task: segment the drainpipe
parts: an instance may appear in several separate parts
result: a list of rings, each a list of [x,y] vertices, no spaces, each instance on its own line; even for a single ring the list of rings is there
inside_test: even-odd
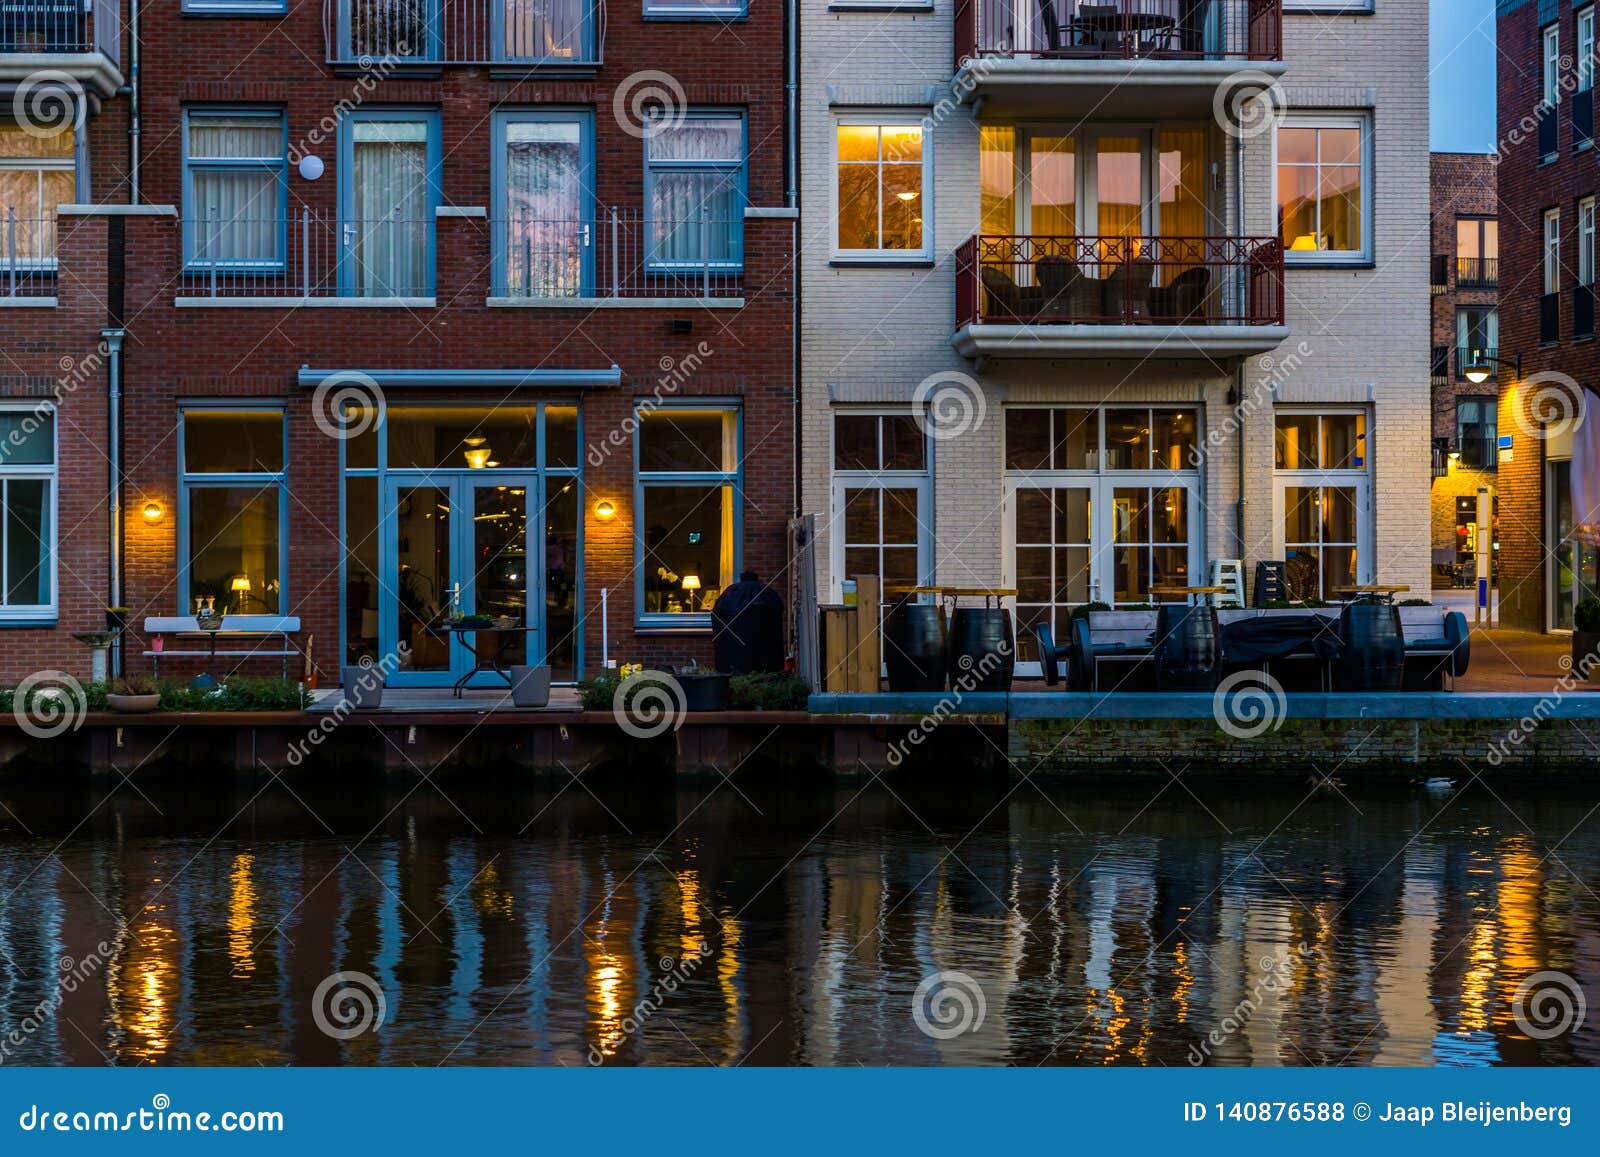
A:
[[[131,204],[141,204],[140,172],[141,166],[140,134],[141,130],[140,50],[140,12],[141,0],[128,0],[130,12],[129,29],[129,83],[130,101],[129,150],[129,195]]]
[[[799,259],[799,221],[797,217],[791,223],[791,255],[790,262],[793,303],[791,314],[791,355],[793,450],[795,466],[792,494],[791,516],[797,516],[803,508],[803,493],[801,464],[804,445],[802,435],[802,361],[800,337],[801,303],[800,294],[802,277]],[[799,149],[798,144],[798,62],[800,47],[799,14],[800,0],[786,0],[785,25],[785,95],[786,123],[785,178],[787,207],[798,210]]]
[[[1235,412],[1239,445],[1238,460],[1238,499],[1236,509],[1236,530],[1237,556],[1244,563],[1246,546],[1245,528],[1246,516],[1246,408],[1244,404],[1246,382],[1245,359],[1241,358],[1235,369]],[[1236,136],[1234,140],[1236,189],[1235,220],[1235,237],[1244,237],[1244,209],[1245,186],[1244,173],[1244,140]],[[1241,283],[1241,293],[1245,290]]]
[[[121,443],[122,346],[126,331],[122,328],[108,328],[101,332],[108,354],[108,607],[122,606],[122,527],[123,521]],[[123,672],[122,640],[119,636],[112,648],[111,676],[120,677]]]

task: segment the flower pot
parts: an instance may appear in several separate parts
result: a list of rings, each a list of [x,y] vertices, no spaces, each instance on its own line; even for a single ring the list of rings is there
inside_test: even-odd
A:
[[[107,704],[114,712],[129,714],[149,713],[158,709],[160,705],[160,693],[136,694],[126,694],[108,693]]]
[[[724,674],[699,674],[695,675],[679,675],[675,677],[684,692],[684,710],[689,711],[719,711],[728,709],[729,688],[731,676]]]
[[[550,666],[513,665],[510,670],[512,700],[515,706],[527,708],[541,708],[547,706],[549,701],[551,670]]]
[[[341,666],[341,681],[344,701],[354,710],[373,710],[381,706],[387,673],[381,666]]]
[[[1600,632],[1573,631],[1571,642],[1571,656],[1572,662],[1571,673],[1574,678],[1594,680],[1600,673]]]

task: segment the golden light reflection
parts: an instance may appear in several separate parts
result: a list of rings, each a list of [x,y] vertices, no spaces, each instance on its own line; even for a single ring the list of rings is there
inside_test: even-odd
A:
[[[700,883],[697,872],[691,869],[684,869],[673,872],[679,892],[679,913],[681,926],[680,941],[680,957],[685,958],[698,955],[703,940]]]
[[[253,953],[255,914],[259,898],[253,875],[254,857],[247,853],[240,853],[234,857],[230,873],[230,890],[228,916],[228,943],[234,976],[248,976],[255,968]]]
[[[1187,1023],[1189,1010],[1189,994],[1195,983],[1194,973],[1188,958],[1186,944],[1180,940],[1174,946],[1174,975],[1176,979],[1173,995],[1173,1000],[1176,1007],[1176,1018],[1179,1024]]]
[[[473,886],[472,901],[476,910],[482,918],[512,919],[514,908],[514,895],[504,887],[495,862],[491,861],[481,870]]]
[[[114,1005],[114,1015],[128,1039],[127,1055],[134,1059],[157,1060],[170,1049],[175,1017],[173,1002],[179,978],[177,959],[180,949],[178,932],[149,916],[137,925],[128,941],[128,951],[119,966],[116,980],[120,998]]]

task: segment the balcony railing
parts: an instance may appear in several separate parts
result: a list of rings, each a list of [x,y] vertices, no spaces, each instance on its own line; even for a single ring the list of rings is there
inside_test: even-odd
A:
[[[1456,449],[1460,464],[1466,468],[1478,470],[1496,470],[1498,462],[1498,439],[1494,437],[1477,435],[1462,436]]]
[[[1458,288],[1493,288],[1498,286],[1499,276],[1499,258],[1480,258],[1456,257],[1456,280]]]
[[[43,217],[19,214],[15,208],[7,208],[0,212],[0,276],[0,296],[15,298],[54,297],[56,284],[57,220],[54,214]]]
[[[81,0],[0,0],[0,53],[84,54],[100,53],[120,67],[121,0],[95,0],[88,6]]]
[[[433,296],[434,221],[392,215],[384,218],[353,220],[307,210],[288,218],[250,218],[209,215],[182,220],[183,265],[178,292],[179,297],[345,298],[427,298]]]
[[[593,218],[552,219],[519,214],[493,223],[496,251],[493,297],[530,299],[601,298],[701,298],[740,297],[743,292],[743,220],[718,219],[708,213],[686,219],[650,218],[638,210],[612,208]]]
[[[1432,346],[1431,371],[1432,384],[1441,385],[1448,383],[1450,374],[1450,346],[1445,346]]]
[[[1049,0],[956,0],[955,62],[987,56],[1027,56],[1057,58],[1278,61],[1282,59],[1282,0]]]
[[[605,0],[324,0],[324,25],[328,62],[384,72],[406,65],[463,65],[592,66],[600,64],[605,34]]]
[[[1483,347],[1457,344],[1454,348],[1454,371],[1456,379],[1465,379],[1467,367],[1477,364],[1487,365],[1498,377],[1499,366],[1496,360],[1499,356],[1498,347]]]
[[[1284,317],[1283,247],[1277,237],[975,236],[957,250],[957,324],[1128,325],[1238,326],[1243,325],[1282,326]]]

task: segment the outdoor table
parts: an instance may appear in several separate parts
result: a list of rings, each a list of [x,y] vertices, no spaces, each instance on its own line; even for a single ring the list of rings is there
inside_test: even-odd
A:
[[[1226,586],[1213,585],[1203,586],[1152,586],[1151,595],[1180,595],[1186,597],[1194,597],[1201,600],[1201,606],[1207,600],[1214,596],[1228,593],[1230,588]]]
[[[431,625],[429,629],[437,633],[457,635],[473,659],[473,665],[452,687],[453,698],[462,698],[467,685],[476,674],[486,671],[505,679],[508,688],[513,685],[510,669],[500,663],[511,643],[511,637],[517,633],[527,634],[536,631],[536,627],[517,624],[515,619],[486,623],[444,622]],[[475,635],[480,632],[497,632],[503,636],[493,655],[484,657],[475,644]]]
[[[1170,48],[1171,37],[1177,26],[1174,16],[1158,13],[1112,11],[1108,12],[1084,12],[1080,10],[1074,21],[1074,26],[1094,34],[1097,38],[1125,34],[1135,50],[1131,55],[1138,55],[1138,47],[1145,42],[1153,46],[1159,41],[1165,41]],[[1142,39],[1140,34],[1155,34]]]

